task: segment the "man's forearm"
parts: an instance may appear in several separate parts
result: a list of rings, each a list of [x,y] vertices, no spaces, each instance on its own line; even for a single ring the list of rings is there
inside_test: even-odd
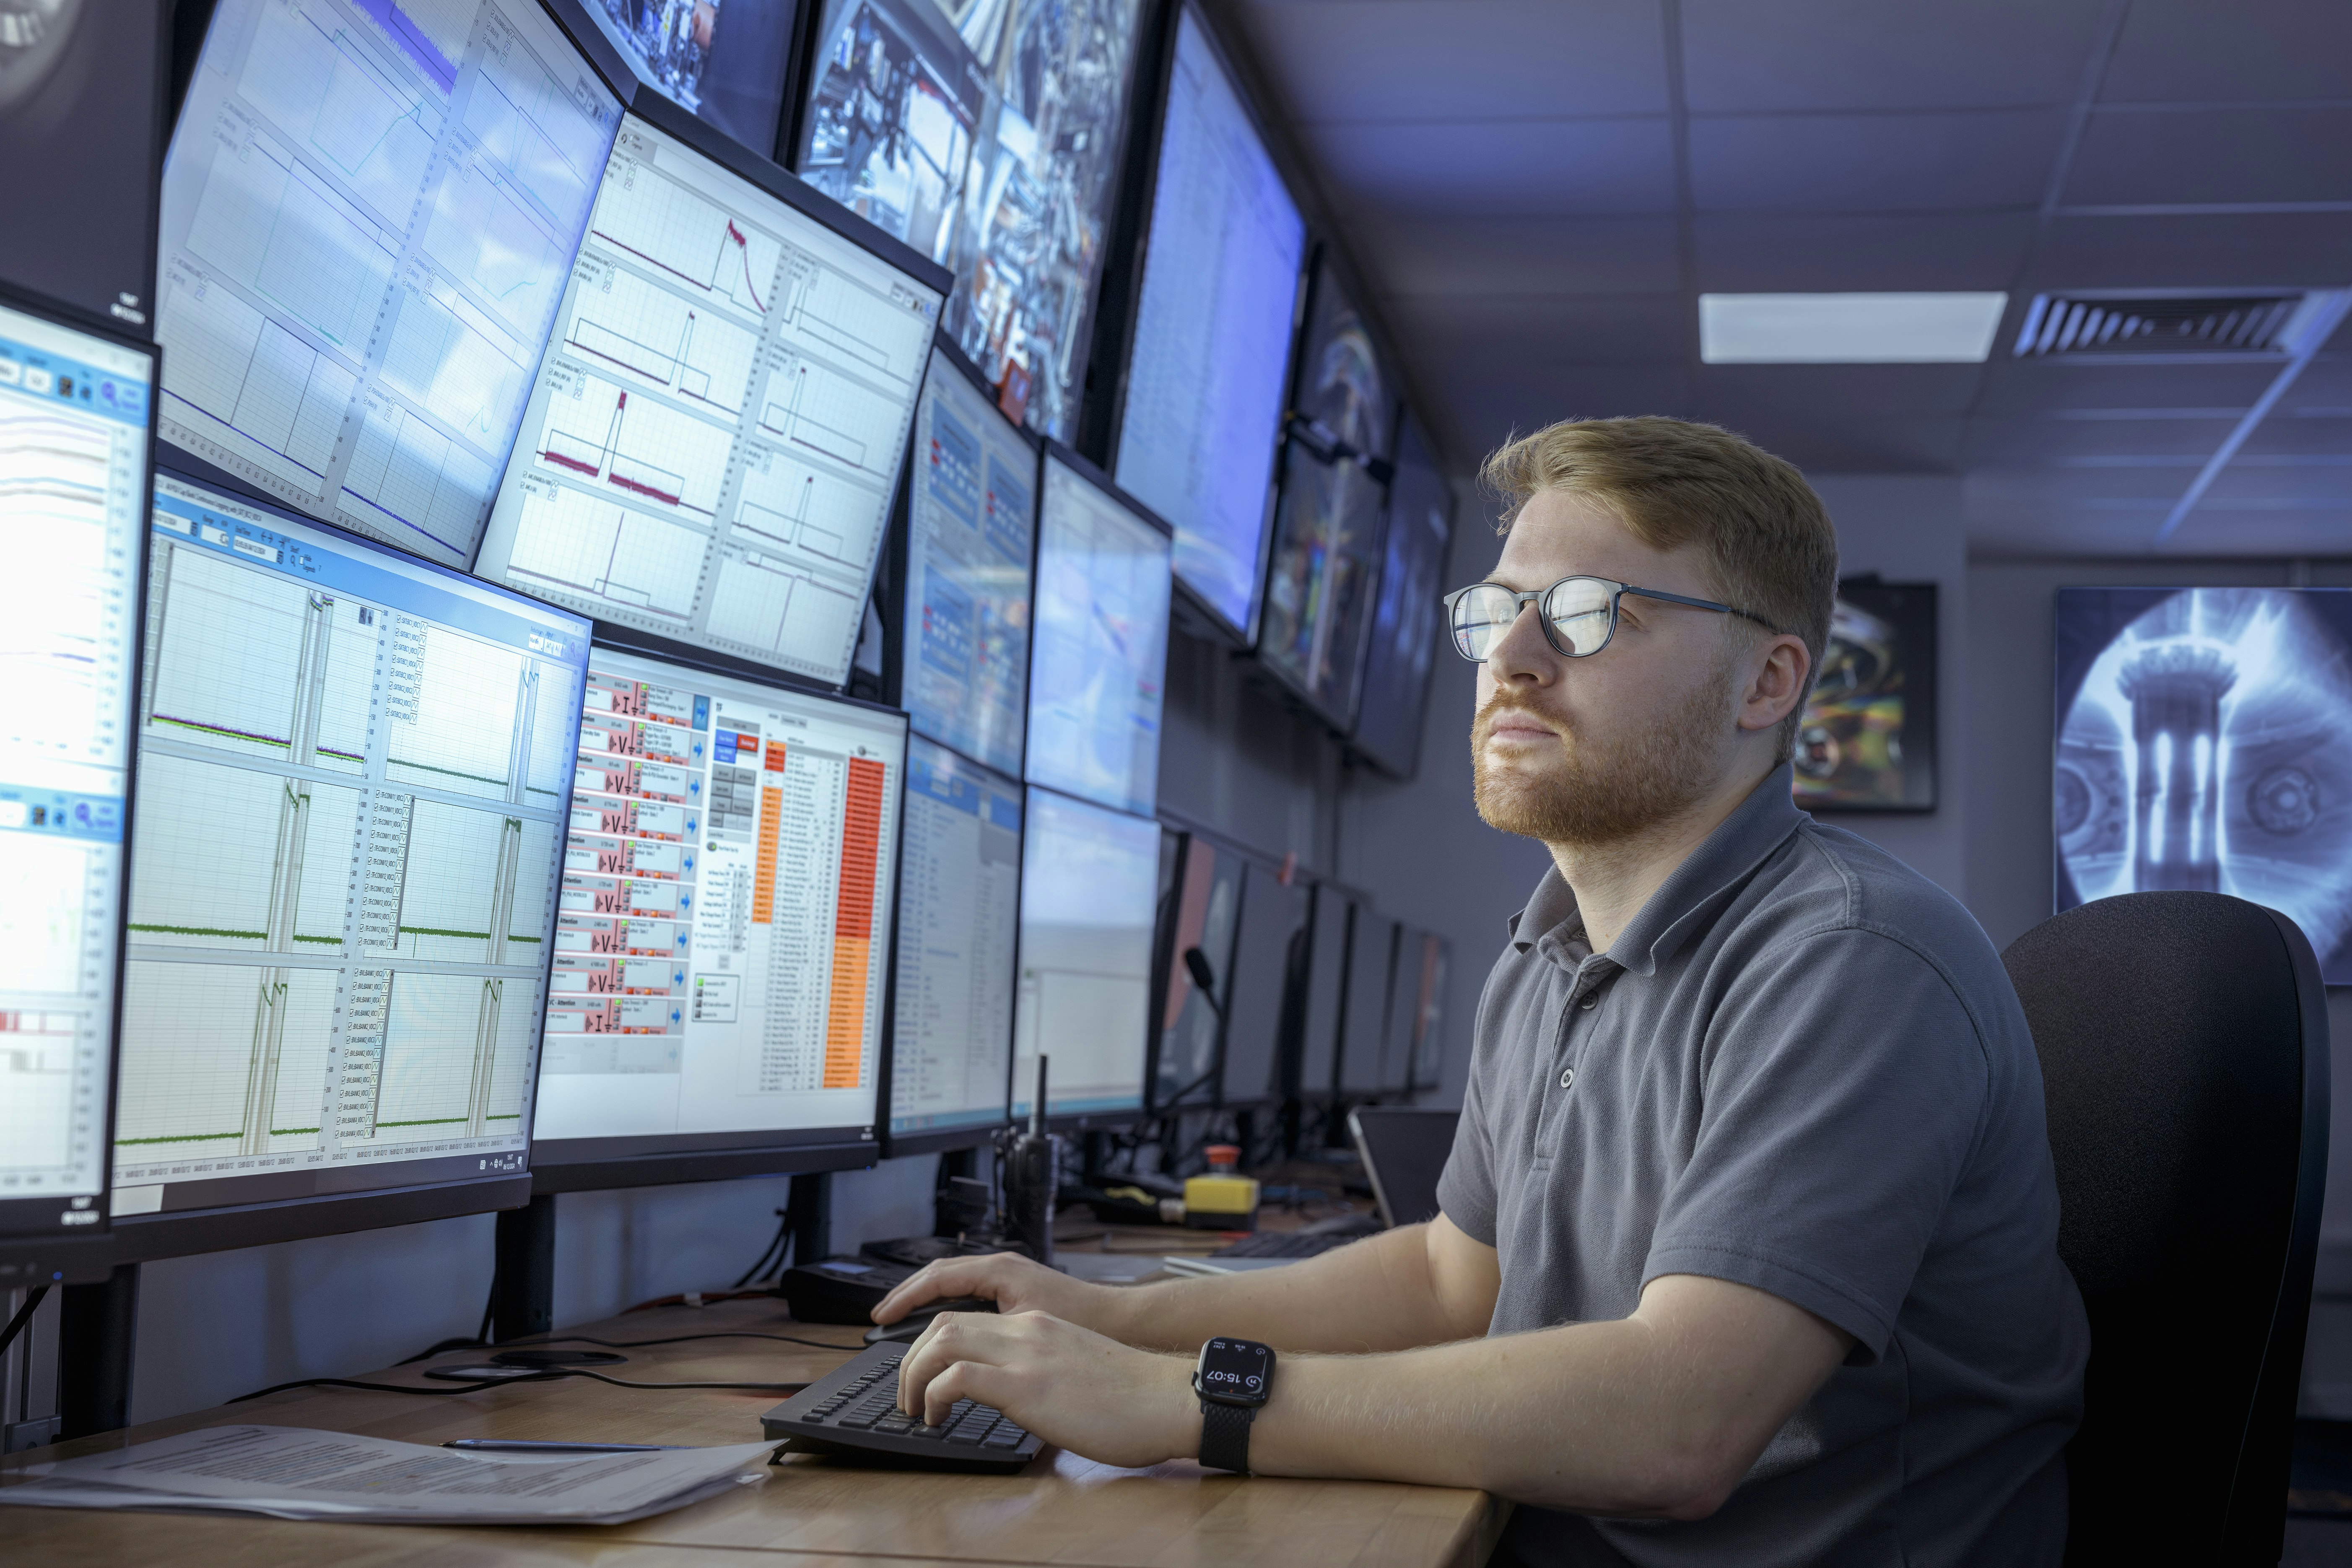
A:
[[[1360,1352],[1407,1349],[1484,1332],[1484,1320],[1465,1323],[1465,1311],[1448,1309],[1433,1279],[1424,1226],[1387,1231],[1321,1256],[1271,1268],[1243,1271],[1215,1279],[1175,1280],[1118,1291],[1107,1307],[1107,1319],[1091,1326],[1139,1348],[1191,1352],[1216,1334],[1259,1340],[1286,1352]]]

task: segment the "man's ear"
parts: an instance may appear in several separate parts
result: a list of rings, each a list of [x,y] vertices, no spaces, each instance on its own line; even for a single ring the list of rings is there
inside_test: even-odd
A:
[[[1738,723],[1741,729],[1752,731],[1774,729],[1802,703],[1811,672],[1811,655],[1803,640],[1792,635],[1780,633],[1765,641],[1751,654],[1748,666],[1749,678],[1742,697]]]

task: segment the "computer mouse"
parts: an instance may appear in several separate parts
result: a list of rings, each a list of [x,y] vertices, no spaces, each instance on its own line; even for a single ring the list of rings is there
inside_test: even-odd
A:
[[[968,1298],[945,1300],[927,1303],[895,1323],[871,1327],[863,1337],[866,1345],[887,1342],[911,1343],[929,1325],[932,1319],[943,1312],[995,1312],[997,1309],[994,1301],[982,1299]]]

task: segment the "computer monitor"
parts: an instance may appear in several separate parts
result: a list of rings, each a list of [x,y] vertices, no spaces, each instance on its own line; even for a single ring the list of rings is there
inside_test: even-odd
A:
[[[604,636],[592,652],[583,712],[534,1133],[534,1191],[547,1193],[863,1165],[876,1158],[877,1095],[906,743],[904,719],[887,709],[787,688],[761,674],[646,650]]]
[[[501,0],[218,0],[163,171],[159,337],[165,350],[162,435],[264,495],[449,566],[472,565],[620,119],[620,101],[541,5]]]
[[[1350,743],[1354,752],[1395,778],[1410,778],[1417,768],[1431,672],[1444,636],[1440,622],[1453,510],[1453,493],[1412,416],[1401,420],[1385,533],[1384,562]]]
[[[1264,665],[1328,725],[1344,733],[1351,726],[1380,583],[1389,458],[1398,403],[1368,323],[1359,311],[1327,252],[1317,279],[1287,442],[1257,650]]]
[[[1170,70],[1141,289],[1129,346],[1115,469],[1119,484],[1175,525],[1177,578],[1244,644],[1255,637],[1273,467],[1280,429],[1306,226],[1243,97],[1190,5],[1180,14]]]
[[[1375,1094],[1391,1087],[1386,1060],[1388,1019],[1392,1004],[1391,984],[1399,923],[1362,902],[1351,908],[1343,1017],[1340,1029],[1339,1089],[1349,1096]]]
[[[803,12],[798,0],[576,0],[640,82],[765,158],[774,153],[795,28]]]
[[[899,926],[888,1080],[890,1103],[887,1152],[897,1155],[983,1143],[1008,1119],[1024,804],[1019,783],[919,736],[909,742],[900,873]]]
[[[1403,1087],[1418,1092],[1440,1088],[1443,1079],[1450,963],[1450,942],[1436,934],[1420,931],[1400,952],[1399,1008],[1409,994],[1413,999],[1404,1059],[1409,1065],[1409,1079]]]
[[[1020,773],[1025,720],[1038,458],[1031,439],[999,412],[960,353],[943,343],[935,349],[917,415],[903,570],[895,574],[903,586],[900,699],[914,729],[1002,773]]]
[[[1216,1101],[1227,1013],[1234,1000],[1234,947],[1240,922],[1247,871],[1244,858],[1195,832],[1168,835],[1167,875],[1160,901],[1158,1025],[1150,1075],[1150,1109],[1157,1111]],[[1193,972],[1193,952],[1211,984],[1205,993]]]
[[[1047,1116],[1057,1121],[1083,1117],[1114,1120],[1137,1114],[1143,1107],[1160,825],[1034,787],[1029,791],[1023,873],[1013,1096],[1014,1118],[1025,1118],[1034,1096],[1036,1059],[1041,1050],[1048,1057]]]
[[[1292,1092],[1307,1100],[1329,1097],[1336,1089],[1340,1023],[1344,1002],[1350,900],[1337,887],[1324,882],[1314,887],[1311,919],[1305,942],[1304,970],[1293,970],[1292,982],[1301,987],[1297,1000],[1286,1009],[1297,1031],[1293,1042],[1286,1044],[1285,1062],[1297,1065]]]
[[[1304,883],[1286,883],[1273,866],[1254,861],[1244,878],[1241,918],[1234,949],[1230,1014],[1223,1052],[1221,1105],[1244,1109],[1277,1100],[1284,1095],[1280,1053],[1292,966],[1302,963],[1312,894]]]
[[[1169,537],[1162,526],[1112,488],[1092,466],[1056,445],[1049,445],[1044,465],[1030,679],[1025,779],[1124,811],[1148,815],[1156,805],[1171,593]]]
[[[476,573],[622,626],[836,685],[846,679],[902,463],[946,274],[654,94],[629,113],[614,152],[483,544]]]
[[[1084,388],[1089,331],[1115,175],[1121,160],[1143,7],[1139,0],[1012,0],[1000,5],[940,5],[935,0],[828,0],[795,166],[808,181],[909,244],[949,265],[958,281],[945,306],[944,327],[995,385],[1005,382],[1008,363],[1023,369],[1027,422],[1057,439],[1071,440]]]
[[[170,62],[172,0],[17,0],[0,8],[0,147],[6,150],[6,174],[0,181],[0,278],[145,335],[152,319],[158,172]]]
[[[165,468],[152,510],[120,1082],[113,1139],[117,1247],[126,1258],[168,1256],[515,1205],[525,1198],[533,1084],[558,905],[589,628],[582,618]]]
[[[0,1289],[48,1280],[108,1223],[109,1128],[121,988],[123,852],[132,759],[131,707],[138,676],[139,601],[150,466],[154,355],[131,340],[68,325],[57,311],[23,306],[0,299],[0,489],[25,592],[13,595],[6,647],[16,719],[0,729],[0,836],[12,916],[0,972]]]

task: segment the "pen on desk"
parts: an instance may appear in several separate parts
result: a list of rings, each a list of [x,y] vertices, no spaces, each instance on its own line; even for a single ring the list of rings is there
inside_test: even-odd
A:
[[[574,1453],[583,1454],[663,1451],[689,1446],[616,1443],[583,1443],[551,1441],[461,1438],[445,1441],[442,1447],[475,1452],[496,1452],[558,1454]]]

